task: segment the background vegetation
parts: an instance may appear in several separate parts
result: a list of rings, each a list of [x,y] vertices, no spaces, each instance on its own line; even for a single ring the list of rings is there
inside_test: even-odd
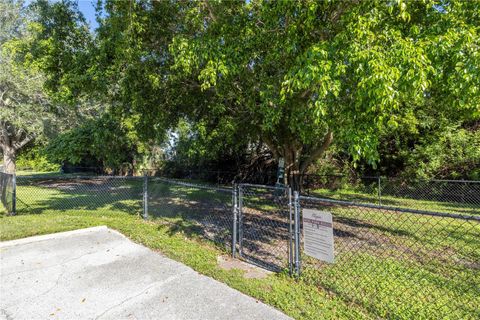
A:
[[[97,7],[98,29],[90,29],[74,1],[34,1],[27,6],[22,1],[2,0],[1,60],[1,143],[4,162],[12,172],[17,157],[19,166],[42,170],[57,169],[60,165],[96,167],[112,173],[132,174],[144,169],[176,171],[233,171],[245,176],[274,170],[280,156],[286,160],[287,181],[294,186],[301,182],[294,178],[306,173],[398,176],[414,178],[480,179],[480,89],[479,19],[480,2],[476,1],[250,1],[197,1],[99,1]]]

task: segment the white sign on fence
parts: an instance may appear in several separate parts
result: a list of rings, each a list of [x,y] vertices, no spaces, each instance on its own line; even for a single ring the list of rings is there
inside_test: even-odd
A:
[[[334,263],[334,251],[333,228],[332,214],[330,212],[308,209],[303,209],[303,222],[304,244],[304,252],[308,255],[320,260],[331,263]]]

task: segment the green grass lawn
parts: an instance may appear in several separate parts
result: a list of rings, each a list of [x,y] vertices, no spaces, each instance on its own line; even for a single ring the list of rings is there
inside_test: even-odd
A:
[[[480,265],[480,224],[471,222],[465,224],[449,218],[415,217],[371,210],[366,211],[348,207],[319,208],[331,211],[335,218],[337,256],[335,265],[323,265],[304,256],[302,277],[293,280],[286,272],[273,274],[264,279],[246,279],[241,270],[224,270],[217,265],[217,256],[229,254],[227,248],[203,235],[201,229],[210,228],[218,233],[215,223],[202,219],[207,211],[214,210],[219,216],[208,214],[218,220],[229,214],[220,204],[231,202],[231,195],[204,189],[158,183],[150,185],[150,221],[140,219],[142,180],[111,180],[109,189],[94,185],[88,186],[66,183],[58,187],[58,180],[48,184],[19,186],[17,190],[22,214],[17,216],[0,215],[0,240],[6,240],[100,225],[106,225],[121,232],[134,241],[158,251],[232,287],[275,307],[296,319],[361,319],[368,318],[413,319],[476,319],[480,318]],[[253,202],[258,210],[272,210],[267,201],[254,198]]]

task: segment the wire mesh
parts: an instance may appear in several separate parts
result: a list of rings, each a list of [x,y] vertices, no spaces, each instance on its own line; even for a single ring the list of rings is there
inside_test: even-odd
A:
[[[480,211],[480,181],[450,180],[418,180],[367,176],[359,177],[350,177],[338,175],[304,175],[303,180],[304,194],[325,198],[338,199],[362,203],[372,203],[402,208],[422,210],[430,210],[440,212],[452,212],[462,214],[470,214]]]
[[[32,214],[56,211],[62,212],[71,210],[84,211],[94,211],[100,214],[108,212],[124,212],[132,214],[137,214],[141,212],[142,204],[142,177],[106,176],[68,176],[70,175],[40,176],[18,176],[16,193],[17,199],[17,214]]]
[[[149,218],[163,225],[172,234],[181,233],[192,238],[202,238],[213,242],[226,251],[231,251],[232,245],[233,210],[232,205],[232,188],[223,188],[178,180],[156,177],[148,177],[148,208]]]
[[[404,208],[413,208],[443,212],[450,212],[462,214],[472,214],[480,212],[480,181],[444,180],[425,180],[409,181],[397,179],[381,179],[380,189],[382,204],[392,205]]]
[[[480,318],[480,215],[469,216],[434,212],[421,212],[417,210],[406,210],[382,206],[370,205],[301,196],[299,201],[302,209],[306,208],[330,212],[333,217],[335,262],[331,264],[320,261],[302,254],[302,278],[307,281],[366,310],[380,318],[465,319]],[[300,247],[303,249],[303,232]]]
[[[0,213],[2,212],[11,214],[14,210],[14,179],[13,175],[0,172],[0,202],[1,204],[0,209]]]
[[[239,253],[242,258],[267,269],[279,271],[290,267],[291,255],[291,243],[292,237],[290,189],[285,187],[274,187],[244,184],[240,184],[238,192],[239,194]]]

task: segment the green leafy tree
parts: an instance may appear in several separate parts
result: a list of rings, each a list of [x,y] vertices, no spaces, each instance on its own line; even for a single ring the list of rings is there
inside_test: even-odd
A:
[[[128,128],[122,126],[117,120],[107,113],[96,119],[90,119],[78,127],[59,135],[49,143],[46,149],[47,158],[54,163],[63,164],[67,163],[72,165],[89,166],[98,166],[118,173],[120,169],[125,169],[130,172],[133,170],[133,162],[137,154],[137,150],[135,138],[130,133]]]
[[[1,1],[0,10],[2,16],[0,33],[0,145],[3,155],[3,161],[6,172],[15,173],[15,163],[18,152],[30,142],[46,133],[54,118],[53,108],[44,94],[43,87],[45,79],[41,72],[34,66],[26,66],[17,59],[17,50],[20,45],[30,42],[35,31],[35,26],[27,24],[28,11],[23,8],[23,3],[15,1]]]
[[[422,178],[459,179],[465,179],[480,180],[480,130],[458,128],[454,127],[446,130],[434,140],[419,144],[411,151],[411,155],[408,159],[405,170],[404,175],[408,175]]]
[[[36,38],[36,45],[33,49],[35,60],[42,61],[43,70],[48,76],[47,88],[52,96],[63,102],[74,103],[79,100],[89,102],[93,105],[99,105],[124,128],[129,128],[129,134],[137,136],[142,142],[139,151],[148,158],[158,154],[158,146],[164,141],[167,129],[175,127],[178,117],[169,99],[174,95],[164,94],[169,84],[165,81],[165,71],[169,66],[168,46],[174,26],[176,4],[164,1],[155,2],[145,1],[107,1],[98,3],[98,7],[103,13],[98,15],[99,25],[94,38],[90,37],[83,20],[73,1],[65,1],[54,3],[41,0],[34,3],[34,7],[39,7],[38,23],[43,26],[42,31]],[[145,167],[154,159],[143,159]]]
[[[0,9],[2,13],[0,38],[1,44],[0,59],[0,143],[7,172],[15,173],[15,162],[18,154],[26,145],[34,143],[39,144],[63,130],[79,123],[84,117],[98,112],[98,106],[89,101],[77,100],[73,108],[62,102],[68,99],[58,99],[71,95],[68,90],[72,90],[74,81],[68,81],[69,86],[60,86],[58,81],[66,83],[65,79],[57,78],[55,71],[59,68],[67,69],[76,80],[81,71],[70,68],[79,65],[73,59],[80,59],[81,53],[79,41],[84,43],[90,38],[83,19],[70,3],[51,3],[40,1],[27,7],[23,1],[0,1]]]
[[[189,170],[222,171],[236,171],[245,159],[244,155],[248,147],[249,140],[247,135],[239,136],[240,130],[236,127],[227,118],[222,118],[220,123],[213,121],[215,123],[209,123],[206,119],[201,121],[191,123],[185,120],[181,120],[175,130],[172,130],[166,149],[166,157],[167,159],[166,170],[181,171]]]
[[[174,69],[199,82],[205,93],[213,92],[222,102],[226,114],[234,115],[235,121],[244,122],[246,128],[253,128],[268,145],[275,156],[285,158],[289,176],[304,173],[315,160],[321,157],[334,141],[344,144],[354,161],[365,158],[372,162],[378,161],[379,138],[382,132],[394,129],[404,122],[414,129],[421,120],[418,110],[429,108],[440,114],[470,117],[479,116],[479,84],[478,37],[478,2],[451,1],[447,2],[355,1],[280,1],[276,2],[258,1],[240,2],[200,2],[189,10],[187,28],[175,37],[171,46],[175,59]],[[294,186],[300,181],[291,181]]]
[[[176,127],[180,118],[200,128],[205,123],[212,134],[227,124],[237,132],[238,137],[267,144],[275,158],[285,157],[287,174],[295,188],[302,182],[291,178],[300,176],[335,143],[356,161],[363,159],[371,166],[380,161],[379,146],[383,138],[393,132],[407,132],[416,138],[427,130],[442,130],[443,126],[477,119],[480,115],[479,92],[479,2],[475,1],[254,1],[237,1],[159,2],[146,1],[107,1],[98,6],[105,12],[99,16],[100,25],[94,41],[73,41],[71,50],[60,45],[64,38],[54,30],[81,30],[81,20],[55,27],[45,18],[41,24],[55,36],[54,47],[59,49],[57,56],[65,57],[73,66],[63,67],[63,59],[57,60],[41,49],[50,68],[45,69],[58,92],[67,92],[64,96],[92,95],[109,106],[109,111],[122,123],[129,123],[135,128],[142,141],[164,139],[166,130]],[[48,11],[62,22],[62,11]]]

